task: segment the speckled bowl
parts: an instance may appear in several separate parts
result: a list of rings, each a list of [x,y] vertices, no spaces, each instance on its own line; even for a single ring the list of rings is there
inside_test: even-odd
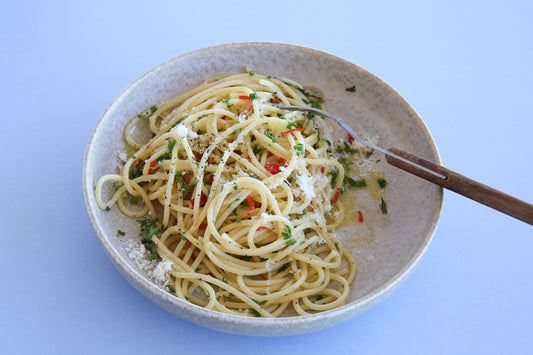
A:
[[[347,304],[334,310],[307,316],[268,319],[233,316],[201,308],[176,298],[151,282],[128,256],[122,239],[117,236],[117,229],[125,230],[128,235],[138,235],[138,223],[123,216],[116,208],[106,212],[96,206],[93,189],[98,178],[107,173],[119,171],[116,156],[126,146],[121,138],[124,126],[130,118],[143,110],[195,87],[207,78],[223,73],[242,72],[246,66],[266,75],[289,77],[305,86],[315,86],[323,91],[327,110],[347,120],[358,133],[374,139],[383,147],[398,147],[438,163],[440,159],[432,137],[422,120],[411,106],[393,89],[377,77],[357,65],[325,52],[290,44],[250,42],[220,45],[197,50],[174,58],[152,69],[133,82],[116,97],[103,114],[95,127],[86,151],[83,174],[83,185],[88,213],[100,243],[108,256],[121,273],[141,292],[150,299],[177,316],[207,327],[231,333],[266,336],[305,333],[332,326],[361,314],[391,294],[413,270],[427,249],[439,220],[443,195],[442,189],[388,165],[383,158],[377,164],[374,170],[383,171],[388,182],[386,199],[388,206],[388,215],[382,215],[373,198],[358,197],[358,207],[366,211],[364,223],[343,231],[340,239],[353,254],[358,264],[358,273]],[[356,85],[355,93],[345,90]]]

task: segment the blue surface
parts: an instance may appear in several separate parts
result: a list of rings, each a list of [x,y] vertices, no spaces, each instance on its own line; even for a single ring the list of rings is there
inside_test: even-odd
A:
[[[334,354],[527,353],[533,351],[533,227],[447,191],[441,221],[430,249],[412,276],[390,297],[361,316],[333,328],[306,335],[276,338],[264,338],[230,335],[196,326],[169,314],[135,291],[113,266],[99,246],[86,213],[81,186],[82,159],[88,139],[100,115],[116,95],[134,79],[161,62],[194,49],[227,42],[256,41],[286,42],[312,47],[341,56],[373,72],[399,91],[423,117],[435,139],[446,167],[533,203],[532,124],[531,104],[533,95],[533,3],[526,1],[366,2],[332,1],[297,2],[185,2],[95,1],[47,2],[15,1],[2,4],[0,14],[2,126],[0,130],[3,186],[0,221],[3,228],[0,264],[0,353],[141,353],[158,352],[235,354],[240,348],[250,353]]]

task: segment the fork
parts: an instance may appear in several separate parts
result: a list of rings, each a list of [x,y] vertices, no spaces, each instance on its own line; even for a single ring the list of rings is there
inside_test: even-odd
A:
[[[358,142],[366,146],[385,154],[387,162],[392,165],[407,172],[424,179],[444,188],[448,189],[487,206],[527,223],[533,226],[533,205],[457,173],[451,170],[420,157],[416,155],[397,148],[384,149],[366,141],[359,137],[351,127],[341,118],[323,110],[311,107],[290,105],[278,105],[279,108],[289,111],[301,111],[315,114],[323,117],[327,117],[334,120]]]

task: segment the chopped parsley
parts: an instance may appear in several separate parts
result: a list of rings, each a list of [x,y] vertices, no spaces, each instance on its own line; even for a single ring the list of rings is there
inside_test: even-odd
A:
[[[226,103],[227,108],[230,109],[233,105],[234,104],[230,104],[228,99],[224,99],[223,97],[222,101],[225,105]]]
[[[125,236],[126,233],[119,229],[117,231],[118,235],[123,236]]]
[[[262,154],[263,150],[262,148],[259,148],[258,144],[256,144],[252,147],[253,153],[258,154]]]
[[[153,244],[153,241],[151,241],[151,237],[163,231],[164,230],[164,226],[163,225],[159,226],[157,225],[158,221],[157,217],[153,218],[149,218],[147,217],[145,218],[137,221],[142,225],[140,226],[141,230],[141,236],[144,232],[147,235],[151,243]]]
[[[258,301],[254,299],[252,299],[254,302],[261,306],[267,303],[267,300],[259,301]]]
[[[176,141],[174,140],[169,140],[168,143],[168,150],[171,151],[172,151],[176,143]]]
[[[160,259],[160,255],[156,252],[152,252],[154,253],[150,253],[147,255],[147,259],[150,261],[157,260],[155,259]]]
[[[137,166],[134,170],[130,171],[130,179],[134,179],[138,177],[142,176],[143,171],[145,163],[143,162],[141,162],[138,167]]]
[[[380,206],[380,209],[383,214],[387,214],[388,213],[387,209],[387,205],[385,201],[382,196]]]
[[[316,97],[316,99],[315,97],[313,101],[312,99],[311,106],[315,108],[320,108],[320,104],[322,103],[323,99],[319,97]]]
[[[291,240],[287,240],[286,243],[287,246],[290,246],[296,243],[296,240],[294,239],[289,239]]]
[[[329,175],[331,176],[331,185],[332,187],[336,185],[338,174],[338,173],[337,169],[333,169],[329,171],[328,174]]]
[[[304,91],[306,90],[300,87],[296,87],[296,89],[302,93],[305,97],[309,97],[311,95],[306,91]]]
[[[207,113],[205,114],[204,114],[198,117],[198,119],[199,119],[203,118],[207,116],[214,115],[214,113]]]
[[[287,225],[286,224],[284,228],[285,232],[282,232],[282,235],[285,240],[290,239],[292,237],[292,233],[290,227]]]
[[[258,98],[257,93],[253,92],[254,93],[249,94],[249,99],[250,101],[255,100]]]
[[[387,181],[383,178],[381,177],[377,179],[377,181],[378,185],[382,188],[385,188],[387,184]]]
[[[340,153],[355,154],[357,151],[357,149],[352,148],[348,143],[344,142],[343,141],[343,146],[338,146],[336,147],[336,151]]]
[[[278,270],[281,272],[287,269],[290,265],[289,261],[288,263],[286,263]]]
[[[297,152],[303,156],[305,153],[305,149],[303,144],[302,143],[298,143],[300,144],[295,145],[294,148]]]
[[[351,92],[356,92],[356,87],[354,84],[353,86],[345,89],[346,91]]]
[[[291,130],[289,129],[298,128],[302,128],[302,126],[291,121],[291,122],[288,123],[287,128],[287,129]],[[282,117],[281,115],[280,117]]]
[[[168,160],[171,159],[170,153],[168,152],[167,152],[163,154],[156,159],[157,162],[160,162],[164,160]]]
[[[344,157],[342,157],[338,159],[338,162],[343,166],[347,173],[348,172],[350,171],[350,167],[352,163],[351,161]]]
[[[257,317],[261,317],[261,316],[260,312],[253,308],[250,310],[252,314],[255,314],[253,315]]]
[[[270,139],[271,139],[273,143],[276,143],[277,139],[271,135],[271,133],[267,131],[265,131],[265,136],[266,136]]]
[[[365,179],[355,180],[349,177],[345,176],[344,182],[348,184],[351,187],[358,187],[356,188],[366,187],[367,185],[367,183]]]
[[[158,109],[158,107],[154,105],[154,107],[153,105],[150,109],[152,113],[155,113]]]

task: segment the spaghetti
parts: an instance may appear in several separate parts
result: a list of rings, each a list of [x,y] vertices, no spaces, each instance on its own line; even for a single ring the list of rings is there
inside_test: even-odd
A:
[[[179,298],[209,309],[239,315],[274,317],[296,314],[304,315],[341,306],[346,300],[356,273],[355,261],[343,248],[333,232],[343,221],[344,211],[338,198],[343,179],[343,166],[333,157],[330,134],[322,118],[295,111],[287,112],[277,107],[277,103],[288,105],[321,105],[321,98],[289,79],[268,77],[251,72],[219,76],[211,79],[194,89],[136,116],[125,128],[125,140],[134,153],[125,163],[120,174],[109,174],[100,178],[95,188],[96,202],[101,209],[108,209],[115,204],[126,215],[140,220],[149,242],[157,252],[156,257],[170,263],[168,289]],[[141,124],[147,124],[154,136],[145,143],[138,143],[133,133]],[[108,201],[103,198],[104,184],[113,182],[116,191]]]

